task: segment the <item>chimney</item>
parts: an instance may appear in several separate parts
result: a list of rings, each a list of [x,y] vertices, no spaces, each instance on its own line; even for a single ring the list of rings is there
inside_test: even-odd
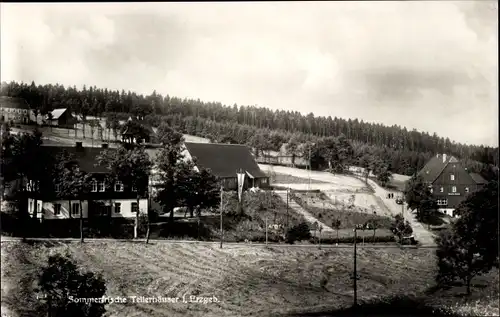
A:
[[[107,149],[109,145],[106,143],[102,143],[101,146],[101,148],[106,149]]]
[[[81,142],[76,142],[76,148],[83,148],[83,143]]]
[[[443,154],[443,162],[444,164],[447,158],[447,155],[445,154]]]

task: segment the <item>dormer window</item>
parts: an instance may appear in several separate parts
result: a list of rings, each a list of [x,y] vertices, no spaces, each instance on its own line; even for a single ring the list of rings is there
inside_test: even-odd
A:
[[[440,192],[443,193],[444,192],[444,188],[442,187],[440,187]]]
[[[455,180],[455,175],[454,174],[450,174],[450,180],[453,181]]]

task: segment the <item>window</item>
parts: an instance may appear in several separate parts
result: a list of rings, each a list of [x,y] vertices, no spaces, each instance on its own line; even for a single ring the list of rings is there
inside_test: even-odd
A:
[[[132,186],[131,189],[133,192],[136,192],[137,190],[135,186]]]
[[[34,184],[33,180],[29,180],[26,187],[27,191],[34,191]]]
[[[433,188],[430,188],[430,193],[433,193]]]
[[[457,192],[457,190],[456,186],[453,186],[452,188],[452,192],[455,193]]]
[[[121,211],[121,203],[115,203],[114,208],[115,206],[115,211],[113,212],[117,213],[120,213]]]
[[[56,204],[52,205],[54,206],[54,215],[60,215],[61,211],[61,204]]]
[[[29,208],[31,212],[33,209],[33,201],[30,201],[30,207]]]
[[[60,184],[55,184],[55,191],[58,192],[60,191]]]
[[[465,189],[466,194],[467,193],[469,193],[469,188],[467,186]]]
[[[444,188],[442,187],[440,187],[440,192],[443,193],[444,192]]]
[[[131,212],[134,213],[138,212],[138,206],[137,202],[133,202],[132,204],[131,202]]]
[[[105,190],[105,183],[106,182],[103,181],[99,182],[98,191],[100,192],[104,192]]]
[[[450,180],[453,181],[455,180],[455,178],[454,174],[450,174]]]
[[[438,199],[437,201],[437,205],[444,206],[448,205],[447,204],[447,199]]]
[[[262,178],[262,183],[265,184],[267,184],[267,180],[265,177],[263,180]]]
[[[73,203],[72,208],[72,214],[74,215],[78,215],[79,213],[79,204],[77,203]]]
[[[97,192],[97,183],[96,181],[92,181],[92,187],[91,192]]]
[[[123,192],[124,189],[123,184],[121,181],[117,181],[115,184],[115,191],[118,192]]]

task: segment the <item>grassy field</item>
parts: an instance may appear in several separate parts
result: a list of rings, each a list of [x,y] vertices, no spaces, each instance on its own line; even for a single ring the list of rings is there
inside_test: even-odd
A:
[[[43,304],[36,299],[33,291],[40,264],[45,263],[49,254],[56,252],[68,252],[82,268],[102,273],[107,282],[107,296],[181,297],[192,295],[208,297],[215,296],[219,302],[206,304],[196,303],[143,303],[111,304],[107,306],[108,316],[218,316],[327,316],[319,313],[347,309],[352,303],[352,282],[348,276],[352,271],[352,250],[348,248],[322,250],[293,247],[263,247],[246,245],[218,247],[205,245],[157,243],[150,244],[117,242],[99,243],[41,243],[30,245],[17,242],[2,242],[2,307],[23,316],[39,316],[43,314]],[[421,303],[428,301],[436,306],[454,307],[455,311],[469,310],[493,313],[498,311],[498,305],[492,308],[492,296],[498,293],[498,277],[488,276],[475,283],[473,297],[466,301],[472,304],[455,304],[461,300],[453,290],[428,297],[424,293],[433,285],[434,265],[433,249],[367,249],[360,247],[358,254],[358,298],[360,303],[376,300],[386,296],[422,296]],[[493,278],[486,287],[480,288],[486,278]]]
[[[270,180],[271,184],[307,184],[309,183],[309,179],[294,176],[286,174],[270,172],[268,172],[269,177],[270,175]],[[311,179],[311,184],[327,184],[327,182]]]

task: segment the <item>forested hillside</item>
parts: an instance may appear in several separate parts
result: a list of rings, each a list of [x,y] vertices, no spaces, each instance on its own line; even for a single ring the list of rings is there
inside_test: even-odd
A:
[[[156,126],[162,121],[166,121],[171,125],[184,133],[207,137],[218,142],[246,143],[262,150],[279,150],[284,143],[316,142],[325,137],[336,137],[343,135],[351,143],[353,163],[367,153],[374,156],[387,163],[392,172],[410,175],[422,167],[429,158],[437,153],[447,153],[459,157],[474,171],[488,173],[492,165],[498,166],[498,148],[457,143],[446,138],[397,126],[387,126],[348,119],[333,117],[316,117],[311,113],[307,116],[295,112],[251,106],[226,106],[216,102],[205,102],[162,95],[155,92],[146,96],[131,92],[85,87],[81,90],[56,84],[41,85],[12,82],[2,83],[0,95],[24,98],[38,112],[43,114],[55,108],[67,107],[84,118],[88,116],[105,117],[114,112],[119,117],[125,117],[132,113],[141,115]]]

